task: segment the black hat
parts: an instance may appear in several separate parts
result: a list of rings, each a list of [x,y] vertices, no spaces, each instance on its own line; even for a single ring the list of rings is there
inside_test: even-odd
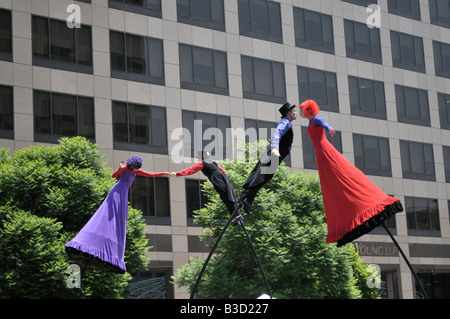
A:
[[[280,114],[281,112],[282,117],[286,116],[286,115],[291,109],[295,107],[295,105],[292,105],[288,102],[287,102],[281,106],[279,110]]]

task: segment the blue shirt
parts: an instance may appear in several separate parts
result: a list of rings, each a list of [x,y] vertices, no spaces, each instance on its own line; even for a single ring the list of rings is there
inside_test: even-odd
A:
[[[294,127],[293,126],[291,122],[288,118],[289,117],[283,117],[281,121],[278,124],[272,136],[271,144],[270,144],[272,148],[279,149],[279,143],[284,134],[290,129]]]

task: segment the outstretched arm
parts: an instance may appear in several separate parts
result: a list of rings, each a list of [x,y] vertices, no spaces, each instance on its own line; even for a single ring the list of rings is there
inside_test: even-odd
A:
[[[170,174],[167,172],[148,172],[141,169],[137,169],[139,170],[136,170],[136,175],[148,177],[156,177],[163,176],[167,176]]]
[[[334,136],[336,132],[335,132],[334,128],[333,128],[322,118],[318,116],[317,115],[314,119],[314,125],[318,126],[322,126],[323,127],[329,132],[331,136]]]
[[[127,171],[127,167],[124,161],[121,161],[119,166],[119,170],[118,168],[112,175],[112,178],[116,178],[118,177]]]
[[[174,175],[178,176],[176,177],[181,176],[186,176],[194,174],[199,171],[204,167],[202,162],[199,162],[194,165],[178,172]]]

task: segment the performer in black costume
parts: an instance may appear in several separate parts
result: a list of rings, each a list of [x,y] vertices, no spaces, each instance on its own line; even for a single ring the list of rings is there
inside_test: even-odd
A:
[[[235,197],[234,191],[225,170],[216,163],[211,160],[209,152],[202,151],[204,152],[200,152],[199,159],[200,161],[192,166],[178,172],[173,172],[169,175],[174,176],[186,176],[194,174],[201,170],[204,175],[210,180],[213,186],[228,209],[231,215],[237,207],[237,203]]]
[[[244,190],[239,199],[239,205],[243,206],[244,210],[248,213],[252,211],[251,205],[257,193],[274,175],[281,161],[289,154],[293,140],[294,135],[292,121],[297,118],[297,113],[295,106],[287,102],[279,108],[279,112],[281,113],[282,117],[275,130],[272,136],[271,142],[266,151],[262,156],[248,177],[243,186]],[[272,163],[271,159],[275,159],[274,155],[278,157],[278,163]]]

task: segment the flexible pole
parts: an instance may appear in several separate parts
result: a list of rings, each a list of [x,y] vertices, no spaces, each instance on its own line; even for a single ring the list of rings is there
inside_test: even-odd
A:
[[[190,296],[190,299],[193,299],[196,291],[200,282],[202,276],[205,270],[207,265],[213,254],[217,246],[225,232],[232,220],[240,209],[238,206],[230,217],[219,236],[211,250],[207,258],[204,263],[193,289]]]
[[[419,285],[426,300],[428,297],[422,283],[415,272],[403,251],[394,237],[390,231],[385,224],[383,220],[380,220],[381,223],[389,235],[399,251],[406,262],[412,273],[416,281]]]
[[[242,227],[246,235],[252,249],[257,261],[259,267],[261,272],[269,294],[270,298],[273,299],[272,295],[266,276],[261,263],[258,256],[255,248],[252,242],[244,224],[243,219],[241,219],[240,218],[239,223]]]

